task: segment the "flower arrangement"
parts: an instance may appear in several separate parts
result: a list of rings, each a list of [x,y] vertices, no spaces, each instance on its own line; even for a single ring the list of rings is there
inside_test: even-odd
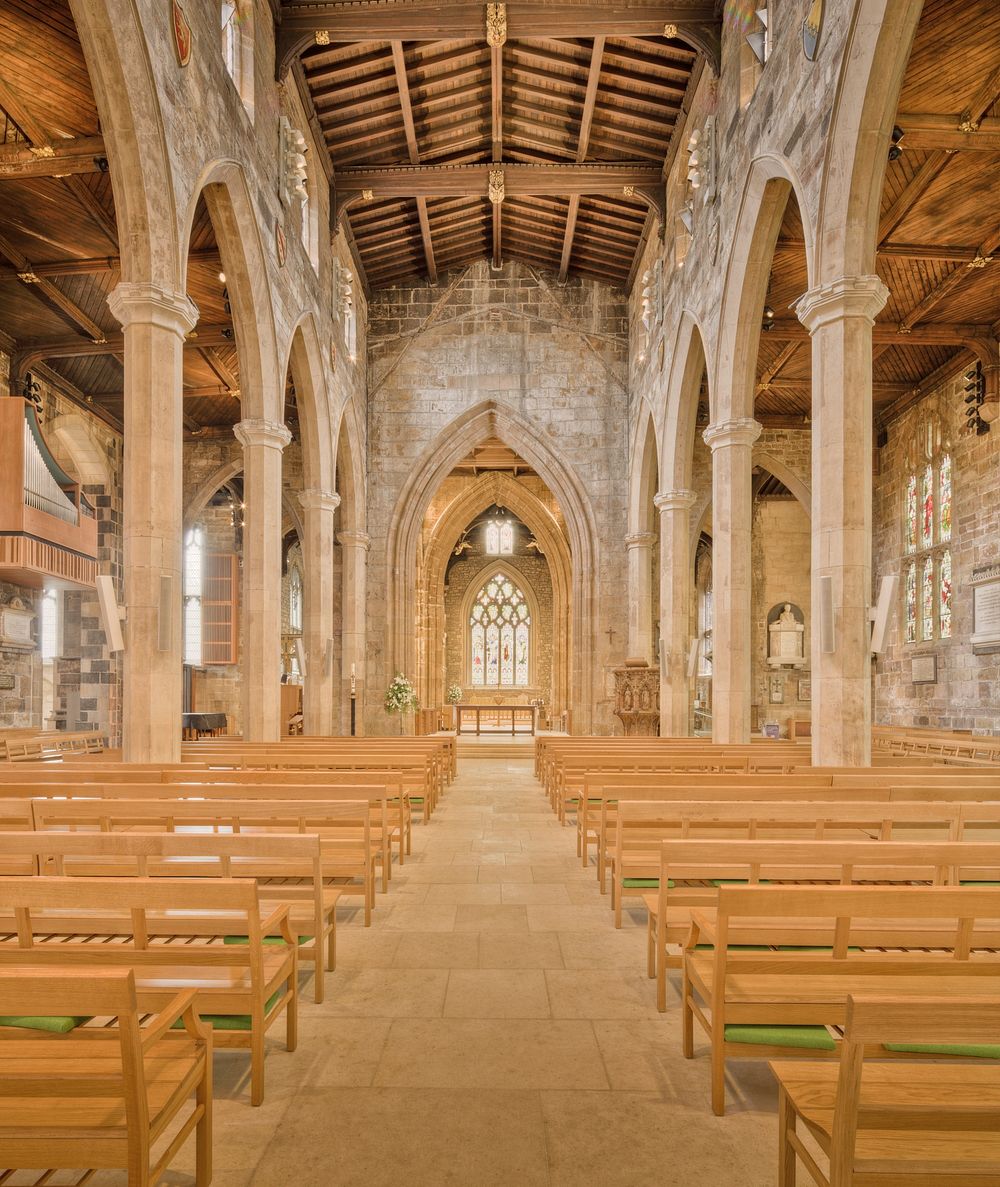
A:
[[[446,699],[449,704],[456,705],[460,703],[463,697],[463,691],[460,685],[453,683],[448,688],[446,694]]]
[[[418,707],[418,699],[414,688],[409,679],[400,673],[397,673],[386,691],[384,705],[386,712],[390,714],[402,714]]]

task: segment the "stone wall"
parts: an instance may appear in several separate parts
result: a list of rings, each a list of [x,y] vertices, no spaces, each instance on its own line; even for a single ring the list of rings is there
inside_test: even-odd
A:
[[[0,646],[0,728],[37,728],[41,725],[42,703],[42,666],[39,651]],[[26,609],[37,612],[39,591],[0,581],[0,606],[8,605],[15,599],[19,599]],[[10,688],[1,686],[12,684]],[[37,635],[37,619],[35,629]]]
[[[465,414],[492,402],[499,423],[507,416],[528,428],[539,456],[560,462],[589,503],[593,528],[586,526],[596,561],[589,618],[593,639],[578,638],[577,648],[587,647],[593,675],[589,694],[595,707],[594,728],[611,730],[610,668],[623,659],[626,638],[625,569],[626,480],[625,303],[620,291],[594,282],[574,280],[563,286],[529,266],[510,262],[498,273],[483,261],[442,279],[438,287],[398,288],[373,293],[369,323],[368,529],[373,541],[369,558],[368,615],[369,732],[381,732],[388,727],[379,703],[397,657],[388,654],[389,604],[394,594],[388,552],[391,525],[404,485],[426,460],[438,435]],[[416,497],[429,500],[435,492],[427,489]]]
[[[973,629],[973,592],[970,580],[974,569],[1000,560],[1000,424],[983,437],[958,431],[964,419],[963,373],[959,370],[953,378],[888,425],[888,444],[877,450],[873,516],[874,525],[873,598],[883,576],[897,574],[901,580],[888,637],[888,648],[875,665],[874,720],[878,724],[969,730],[984,733],[1000,733],[1000,654],[974,654],[970,639]],[[929,419],[937,417],[945,449],[950,445],[953,462],[953,532],[951,544],[953,589],[952,638],[924,643],[904,643],[903,535],[906,479],[913,469],[921,434]],[[914,684],[911,677],[914,656],[937,654],[937,684]]]
[[[795,498],[764,498],[756,503],[752,533],[751,652],[752,704],[757,706],[758,722],[778,721],[782,736],[787,736],[789,719],[793,716],[804,718],[810,715],[810,699],[806,692],[810,676],[808,664],[811,633],[810,521],[804,509]],[[800,669],[771,669],[767,663],[768,645],[768,614],[774,607],[789,602],[802,611],[805,620],[804,651],[806,666]],[[769,694],[773,683],[780,687],[781,702],[772,704]]]

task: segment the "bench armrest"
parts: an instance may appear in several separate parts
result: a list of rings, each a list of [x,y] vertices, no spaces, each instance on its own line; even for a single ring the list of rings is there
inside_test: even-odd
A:
[[[273,910],[270,915],[261,921],[261,933],[266,936],[277,930],[281,937],[290,947],[297,948],[297,940],[292,933],[288,917],[290,905],[285,903]]]
[[[192,988],[181,991],[158,1015],[154,1024],[142,1030],[142,1048],[144,1052],[161,1039],[179,1018],[183,1018],[185,1029],[190,1036],[211,1042],[211,1030],[202,1023],[198,1014],[194,1007],[198,991]]]

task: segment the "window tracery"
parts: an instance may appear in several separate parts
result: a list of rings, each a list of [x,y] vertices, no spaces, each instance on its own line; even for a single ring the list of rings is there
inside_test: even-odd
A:
[[[948,544],[952,541],[953,520],[952,459],[935,416],[930,416],[919,426],[910,455],[910,469],[905,486],[903,536],[905,557],[903,591],[904,639],[905,643],[928,642],[952,637],[952,556]]]
[[[473,687],[489,687],[508,688],[528,686],[530,677],[531,616],[525,595],[512,579],[502,572],[497,572],[486,582],[473,602],[469,620],[471,683]]]

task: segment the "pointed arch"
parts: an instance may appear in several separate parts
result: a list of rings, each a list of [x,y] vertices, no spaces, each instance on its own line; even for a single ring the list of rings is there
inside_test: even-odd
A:
[[[216,160],[204,167],[188,201],[180,239],[181,251],[179,266],[182,288],[186,286],[188,251],[198,200],[203,194],[216,236],[230,298],[239,361],[242,413],[244,419],[262,419],[282,423],[284,373],[279,362],[269,277],[275,265],[265,255],[259,231],[259,220],[242,167],[233,160]]]
[[[215,493],[233,478],[243,473],[244,465],[242,456],[238,455],[228,462],[223,464],[206,479],[190,499],[184,509],[183,520],[185,532],[194,525]],[[304,537],[303,526],[299,510],[287,491],[282,492],[282,507],[283,515],[288,518],[301,543]]]
[[[681,314],[671,357],[671,364],[667,382],[664,423],[660,438],[663,443],[663,451],[660,457],[660,469],[664,489],[688,489],[691,483],[699,399],[703,380],[707,375],[710,404],[712,396],[711,376],[708,375],[706,343],[703,328],[693,313],[686,310]]]
[[[334,450],[334,455],[337,478],[337,491],[340,496],[339,516],[342,530],[357,533],[364,533],[367,529],[367,503],[365,483],[366,469],[364,451],[364,439],[356,406],[352,398],[344,405],[340,418]]]
[[[290,372],[295,387],[300,423],[304,485],[306,489],[335,490],[334,438],[331,424],[327,374],[324,366],[315,312],[309,311],[301,315],[296,321],[283,356],[285,363],[282,374]]]
[[[591,729],[593,651],[598,627],[595,581],[599,561],[595,515],[585,489],[573,470],[544,443],[529,424],[507,405],[491,400],[472,407],[445,427],[424,452],[397,498],[387,538],[387,558],[391,587],[389,603],[389,663],[395,670],[416,671],[417,649],[413,628],[416,611],[415,593],[418,550],[423,520],[433,495],[456,464],[478,444],[491,437],[499,437],[527,460],[555,495],[565,519],[572,561],[573,679],[573,704],[576,723],[585,733]]]
[[[768,452],[755,449],[753,455],[753,464],[765,469],[786,486],[800,503],[807,517],[811,519],[812,515],[811,498],[811,490],[808,484],[785,463]]]
[[[815,274],[812,226],[804,199],[804,190],[794,169],[785,158],[766,154],[752,160],[743,189],[730,257],[728,262],[720,311],[720,333],[715,368],[715,398],[710,401],[712,423],[753,417],[758,349],[761,329],[761,312],[765,303],[775,246],[790,194],[794,193],[802,217],[809,288],[813,286]]]
[[[648,405],[644,402],[638,419],[632,445],[628,513],[628,533],[656,531],[652,499],[659,490],[660,462],[660,451],[654,416]]]

